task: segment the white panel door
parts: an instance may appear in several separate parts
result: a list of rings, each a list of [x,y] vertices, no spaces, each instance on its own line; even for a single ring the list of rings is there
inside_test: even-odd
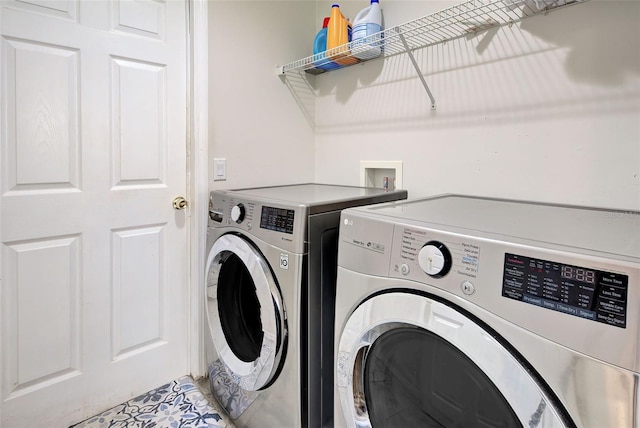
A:
[[[186,194],[186,111],[187,42],[185,1],[175,0],[89,0],[85,1],[9,0],[0,2],[0,70],[1,206],[0,427],[67,426],[187,373],[188,279],[187,212],[173,209],[172,198]]]

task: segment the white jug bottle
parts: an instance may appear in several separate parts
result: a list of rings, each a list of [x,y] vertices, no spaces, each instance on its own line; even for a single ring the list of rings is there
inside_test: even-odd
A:
[[[355,18],[353,23],[352,40],[352,52],[355,57],[362,60],[372,59],[381,55],[383,42],[382,37],[382,15],[379,0],[371,0],[370,5],[359,12]],[[367,38],[366,41],[361,39]]]

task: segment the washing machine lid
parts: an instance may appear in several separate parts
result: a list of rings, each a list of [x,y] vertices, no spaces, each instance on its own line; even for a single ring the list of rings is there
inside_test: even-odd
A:
[[[396,222],[415,222],[422,225],[465,234],[533,241],[606,253],[610,255],[640,259],[640,212],[585,207],[458,195],[443,195],[430,198],[403,201],[367,207],[352,208],[352,210],[390,219]]]
[[[268,263],[259,251],[245,238],[232,234],[226,234],[218,238],[214,243],[208,257],[206,267],[206,314],[214,347],[219,359],[235,383],[245,391],[256,391],[266,388],[276,379],[286,356],[286,347],[288,334],[286,314],[280,289]]]
[[[514,426],[519,423],[524,427],[559,427],[574,426],[555,397],[541,387],[542,383],[529,368],[496,339],[496,335],[457,310],[427,296],[409,292],[395,291],[375,296],[365,301],[350,315],[341,333],[336,362],[337,386],[341,408],[349,426],[368,427],[373,426],[430,426],[429,421],[438,421],[443,426],[470,426],[464,422],[486,420],[489,426]]]

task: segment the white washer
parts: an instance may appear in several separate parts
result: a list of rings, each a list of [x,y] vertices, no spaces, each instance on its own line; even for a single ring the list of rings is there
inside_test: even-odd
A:
[[[341,218],[336,305],[335,426],[424,427],[516,426],[537,427],[640,427],[639,382],[640,358],[640,213],[452,195],[344,210]]]
[[[348,207],[385,202],[406,198],[406,191],[385,191],[381,189],[314,184],[293,185],[211,192],[209,213],[210,217],[207,240],[206,285],[206,311],[207,319],[205,337],[210,384],[214,395],[237,425],[244,427],[276,427],[319,426],[322,420],[330,418],[333,407],[333,315],[337,258],[338,223],[341,210]],[[325,353],[329,365],[323,368],[321,362]]]

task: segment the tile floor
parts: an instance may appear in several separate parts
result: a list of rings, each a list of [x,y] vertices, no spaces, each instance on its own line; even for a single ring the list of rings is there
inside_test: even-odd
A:
[[[167,384],[159,387],[73,426],[75,428],[233,428],[233,424],[212,396],[208,386],[208,379],[196,381],[188,375]]]

